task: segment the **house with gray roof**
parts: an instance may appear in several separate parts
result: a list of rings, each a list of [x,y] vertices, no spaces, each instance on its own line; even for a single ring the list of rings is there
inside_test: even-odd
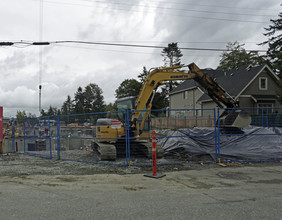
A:
[[[279,89],[279,78],[271,69],[268,65],[262,65],[256,66],[246,65],[239,68],[224,72],[220,70],[206,69],[201,70],[205,73],[208,74],[226,90],[229,95],[239,102],[239,106],[243,108],[253,108],[268,107],[265,109],[257,109],[253,111],[264,111],[264,113],[272,113],[274,107],[282,107],[277,100],[277,92]],[[178,117],[211,115],[211,112],[205,109],[217,108],[216,103],[206,94],[204,89],[193,80],[186,80],[176,88],[169,93],[170,109],[195,109],[191,111],[180,111],[170,112]],[[261,112],[252,112],[255,114],[259,114]]]

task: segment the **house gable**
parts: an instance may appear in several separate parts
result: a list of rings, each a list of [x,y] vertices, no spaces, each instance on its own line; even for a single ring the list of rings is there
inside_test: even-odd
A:
[[[240,92],[236,97],[236,99],[243,95],[271,95],[276,94],[276,93],[279,88],[279,77],[266,65],[264,65],[261,69],[253,78]],[[262,89],[260,84],[260,80],[262,79],[266,79],[266,89]]]
[[[245,65],[236,69],[224,72],[219,70],[201,70],[213,77],[216,82],[220,85],[227,91],[229,95],[240,101],[241,106],[250,107],[258,107],[257,103],[263,101],[275,102],[277,107],[278,105],[276,93],[279,88],[279,79],[271,69],[267,65],[253,66],[249,65]],[[196,81],[190,80],[182,84],[170,93],[171,99],[171,103],[173,103],[174,95],[185,91],[195,87]],[[211,107],[216,107],[216,105],[213,101],[207,94],[203,94],[197,101],[196,99],[196,104],[201,106],[202,108]],[[178,105],[172,105],[175,107]],[[203,92],[205,90],[202,88]]]
[[[225,76],[218,78],[217,82],[232,96],[237,100],[243,95],[262,94],[276,94],[275,88],[277,91],[279,83],[279,79],[267,65],[262,65],[254,67],[249,65],[247,66],[243,66],[237,69],[226,72]],[[271,90],[259,91],[255,90],[255,87],[259,88],[259,84],[258,81],[260,76],[263,77],[269,78],[268,83],[270,87],[272,86]],[[210,97],[206,94],[199,99],[200,102],[212,101]],[[250,87],[254,87],[250,90]]]

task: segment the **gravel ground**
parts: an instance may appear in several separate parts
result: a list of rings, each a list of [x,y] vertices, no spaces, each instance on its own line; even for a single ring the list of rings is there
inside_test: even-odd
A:
[[[9,220],[19,219],[23,220],[58,219],[145,219],[272,219],[281,219],[282,215],[281,207],[282,199],[281,187],[282,181],[282,163],[278,162],[258,163],[228,163],[226,168],[215,164],[200,164],[168,165],[158,166],[158,173],[166,174],[165,178],[157,179],[147,178],[142,174],[151,173],[151,166],[127,166],[107,165],[50,159],[46,159],[17,153],[18,154],[0,155],[0,207],[1,219]]]
[[[64,160],[51,159],[47,159],[34,156],[30,156],[25,154],[15,153],[0,155],[0,176],[34,175],[81,175],[104,174],[135,174],[150,173],[152,169],[151,166],[122,166],[125,164],[124,159],[120,159],[120,161],[114,161],[115,165],[109,165],[92,163],[88,163]],[[196,170],[209,169],[219,167],[219,164],[197,164],[185,163],[178,165],[173,164],[171,165],[164,165],[158,166],[158,172],[164,172],[188,170]],[[227,163],[226,165],[229,167],[248,167],[246,166],[256,167],[268,165],[269,166],[277,166],[281,165],[281,162],[269,162],[253,163],[247,162],[249,163]],[[136,161],[141,164],[145,162],[150,165],[150,160],[146,159],[134,159],[136,165]],[[165,163],[169,161],[166,159],[162,159],[158,162]]]

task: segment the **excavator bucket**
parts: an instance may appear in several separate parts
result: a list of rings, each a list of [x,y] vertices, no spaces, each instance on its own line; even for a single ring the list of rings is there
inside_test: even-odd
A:
[[[221,114],[220,119],[220,127],[241,128],[249,126],[251,123],[251,117],[247,111],[239,109],[233,109],[231,110],[226,110]]]

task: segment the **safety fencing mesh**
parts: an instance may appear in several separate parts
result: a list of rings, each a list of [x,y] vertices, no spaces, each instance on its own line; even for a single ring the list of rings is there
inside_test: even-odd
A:
[[[57,116],[47,116],[49,117],[29,118],[25,118],[23,125],[23,147],[26,154],[43,157],[51,159],[57,156],[57,149],[58,151],[57,142],[58,138],[57,133]]]
[[[121,123],[118,119],[112,119],[118,116],[124,118],[124,112],[100,112],[102,113],[84,114],[74,115],[60,116],[60,124],[59,128],[60,134],[60,151],[59,155],[60,159],[74,161],[93,163],[125,165],[126,163],[126,159],[125,155],[117,155],[117,148],[121,148],[124,147],[125,137],[118,135],[117,129],[114,128],[114,122]]]
[[[152,151],[152,131],[156,131],[158,165],[173,164],[248,161],[282,161],[282,108],[245,108],[243,109],[180,109],[141,111],[126,110],[117,112],[106,112],[71,115],[60,115],[12,120],[5,133],[5,145],[12,146],[12,152],[23,152],[29,155],[52,159],[53,158],[64,160],[111,165],[126,166],[130,165],[134,166],[151,165]],[[242,128],[238,125],[250,119],[249,125]]]

